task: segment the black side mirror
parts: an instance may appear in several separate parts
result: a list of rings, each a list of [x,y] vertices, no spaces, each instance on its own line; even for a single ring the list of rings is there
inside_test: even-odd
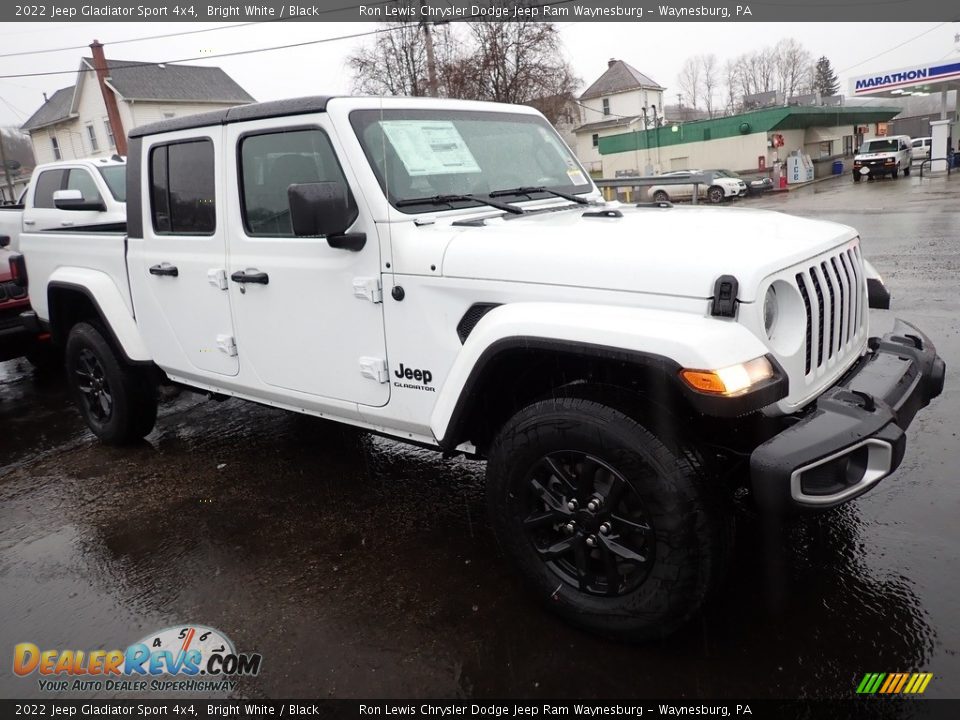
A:
[[[10,236],[6,235],[0,235],[0,248],[5,248],[9,246],[11,242]]]
[[[107,208],[101,199],[91,200],[86,200],[79,190],[68,190],[56,190],[53,195],[54,206],[58,209],[75,211],[86,210],[105,211]]]
[[[346,188],[339,182],[316,182],[291,184],[288,188],[288,199],[293,233],[299,237],[325,237],[331,247],[356,251],[362,250],[366,240],[365,233],[345,233],[358,216],[357,208],[351,203]]]

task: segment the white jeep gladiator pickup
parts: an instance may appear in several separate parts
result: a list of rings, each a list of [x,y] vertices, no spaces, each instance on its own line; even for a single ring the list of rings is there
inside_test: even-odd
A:
[[[905,453],[905,427],[943,387],[944,364],[925,335],[903,322],[882,339],[868,336],[868,286],[858,236],[850,227],[763,211],[605,203],[589,177],[543,116],[527,107],[432,99],[317,97],[249,105],[140,127],[129,133],[127,235],[27,232],[21,240],[36,314],[65,347],[69,384],[93,433],[115,444],[142,438],[155,426],[158,383],[168,382],[338,421],[439,450],[486,458],[489,507],[498,541],[538,596],[567,619],[596,631],[636,640],[665,635],[689,619],[720,580],[731,543],[731,495],[747,486],[765,513],[834,506],[860,495],[896,469]]]

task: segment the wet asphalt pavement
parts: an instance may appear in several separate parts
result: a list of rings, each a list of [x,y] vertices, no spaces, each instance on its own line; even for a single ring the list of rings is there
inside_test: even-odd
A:
[[[0,697],[40,697],[36,677],[17,679],[10,671],[13,644],[29,640],[44,648],[122,648],[159,628],[191,622],[222,629],[242,652],[262,652],[262,673],[240,683],[236,697],[849,697],[865,672],[926,671],[935,673],[927,697],[960,697],[960,462],[956,422],[960,415],[960,179],[882,181],[853,185],[847,177],[741,204],[850,223],[862,233],[864,254],[882,273],[893,294],[893,311],[872,311],[873,334],[889,331],[894,314],[915,323],[934,340],[948,367],[946,390],[909,428],[907,455],[898,473],[859,501],[791,527],[773,548],[755,519],[740,517],[734,566],[720,596],[683,632],[650,646],[628,646],[585,635],[542,611],[500,558],[484,515],[482,463],[454,460],[314,419],[232,400],[220,403],[185,392],[163,404],[156,430],[137,448],[113,449],[96,442],[66,398],[62,380],[36,376],[24,361],[0,365]]]

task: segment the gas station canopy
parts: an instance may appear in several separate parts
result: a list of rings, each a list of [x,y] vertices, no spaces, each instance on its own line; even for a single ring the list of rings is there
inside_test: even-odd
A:
[[[945,170],[953,147],[948,147],[951,125],[956,118],[948,118],[946,95],[949,90],[960,90],[960,59],[955,58],[917,64],[890,70],[885,70],[852,78],[850,82],[851,95],[855,97],[885,97],[924,96],[939,92],[941,99],[941,109],[940,120],[931,120],[931,156],[933,170]]]

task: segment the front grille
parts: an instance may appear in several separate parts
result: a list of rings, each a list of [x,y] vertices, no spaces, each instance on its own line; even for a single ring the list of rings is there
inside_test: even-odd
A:
[[[830,361],[843,355],[855,343],[864,320],[863,295],[864,281],[858,247],[852,247],[797,272],[795,278],[804,305],[806,326],[805,347],[805,374],[809,375]]]
[[[15,283],[11,281],[8,281],[0,283],[0,301],[21,299],[26,296],[26,290]]]

